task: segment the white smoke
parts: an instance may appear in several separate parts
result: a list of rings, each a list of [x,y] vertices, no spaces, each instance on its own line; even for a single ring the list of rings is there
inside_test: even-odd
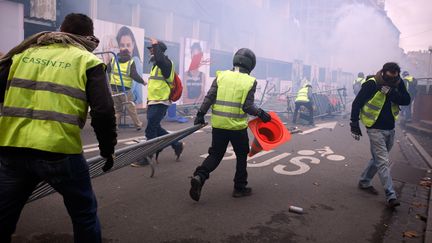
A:
[[[333,66],[342,68],[342,69],[354,72],[358,72],[362,71],[366,73],[371,74],[380,69],[385,62],[393,61],[400,62],[402,57],[402,49],[398,47],[399,34],[395,29],[391,27],[391,21],[383,13],[379,13],[376,9],[360,4],[344,5],[336,13],[337,23],[329,38],[322,41],[323,45],[330,57]]]

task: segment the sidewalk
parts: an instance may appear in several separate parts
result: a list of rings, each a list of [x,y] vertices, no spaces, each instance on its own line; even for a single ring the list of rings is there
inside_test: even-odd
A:
[[[403,127],[407,129],[406,135],[411,145],[421,157],[421,158],[428,166],[428,173],[427,177],[432,178],[432,156],[432,130],[423,127],[416,124],[408,123]],[[424,242],[432,242],[432,188],[429,180],[428,184],[429,186],[428,190],[429,194],[427,198],[427,210],[424,215],[418,216],[419,217],[425,217],[426,223],[426,227],[424,235]],[[425,195],[424,191],[422,195]],[[425,188],[424,186],[421,187]]]

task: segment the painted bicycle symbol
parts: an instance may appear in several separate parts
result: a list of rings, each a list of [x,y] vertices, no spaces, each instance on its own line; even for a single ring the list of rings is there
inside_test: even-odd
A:
[[[308,172],[311,168],[309,164],[320,164],[321,158],[325,158],[331,161],[341,161],[345,160],[345,157],[341,155],[335,154],[333,150],[329,146],[325,146],[322,148],[311,150],[299,150],[296,154],[298,156],[292,157],[289,161],[290,165],[293,165],[299,168],[291,169],[287,168],[288,165],[281,164],[277,164],[273,167],[273,171],[279,174],[286,175],[299,175]],[[270,154],[277,151],[272,150],[268,151],[263,151],[247,159],[248,163],[248,167],[253,168],[263,167],[271,165],[277,162],[283,162],[285,158],[289,157],[293,153],[284,152],[261,162],[255,162],[256,159],[265,155]],[[232,147],[228,147],[226,153],[228,154],[221,160],[235,160],[236,157]],[[206,158],[208,154],[204,154],[199,157]],[[293,166],[289,166],[290,168]]]

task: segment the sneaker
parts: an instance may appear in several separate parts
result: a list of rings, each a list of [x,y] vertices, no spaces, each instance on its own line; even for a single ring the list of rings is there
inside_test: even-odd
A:
[[[232,196],[236,198],[242,197],[249,196],[252,194],[252,188],[248,187],[245,187],[241,189],[234,189]]]
[[[178,161],[184,149],[184,143],[182,142],[179,143],[180,145],[174,148],[175,155],[177,156],[176,160]]]
[[[200,197],[201,191],[203,184],[200,176],[196,175],[192,177],[191,178],[191,186],[189,194],[192,199],[196,201],[199,201]]]
[[[148,165],[149,163],[148,159],[146,157],[144,158],[140,161],[135,162],[130,165],[133,167],[142,167]]]
[[[364,191],[374,195],[378,195],[379,193],[373,186],[363,187],[359,184],[358,186],[359,188],[360,189]]]
[[[392,209],[396,208],[396,207],[400,206],[400,204],[399,200],[395,199],[390,199],[388,202],[388,207]]]

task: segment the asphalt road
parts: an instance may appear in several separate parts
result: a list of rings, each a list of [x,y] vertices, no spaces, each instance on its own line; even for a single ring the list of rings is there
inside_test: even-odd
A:
[[[292,135],[291,141],[268,153],[262,152],[248,161],[249,184],[253,189],[253,196],[233,199],[232,194],[235,162],[232,150],[228,150],[224,160],[205,184],[200,201],[196,202],[189,198],[188,192],[190,187],[189,177],[203,159],[211,142],[211,128],[206,127],[183,140],[186,146],[180,162],[176,162],[173,150],[169,147],[161,153],[154,178],[149,177],[150,171],[148,167],[138,168],[126,167],[94,179],[93,186],[98,199],[100,219],[105,242],[167,242],[171,243],[202,242],[336,242],[383,242],[388,235],[384,226],[390,224],[399,212],[391,212],[386,208],[383,189],[377,177],[373,184],[381,193],[377,196],[367,194],[357,188],[358,179],[370,157],[368,137],[364,135],[359,142],[351,137],[347,120],[330,121],[317,121],[317,127],[325,123],[326,128],[300,127],[305,133]],[[22,213],[14,242],[24,242],[27,238],[34,242],[72,242],[72,227],[61,197],[57,193],[27,204]],[[424,176],[425,170],[421,165],[416,168],[406,164],[407,158],[402,154],[400,146],[396,142],[389,159],[393,162],[397,191],[401,191],[404,183],[416,183],[420,177]],[[83,133],[85,144],[85,157],[91,157],[98,154],[96,141],[89,127]],[[122,129],[119,135],[119,147],[127,145],[145,135],[143,131],[138,132],[131,129]],[[192,124],[163,123],[167,129],[173,131],[190,126]],[[297,214],[288,211],[290,205],[303,207],[305,214]],[[403,133],[397,129],[397,140],[404,141]]]

